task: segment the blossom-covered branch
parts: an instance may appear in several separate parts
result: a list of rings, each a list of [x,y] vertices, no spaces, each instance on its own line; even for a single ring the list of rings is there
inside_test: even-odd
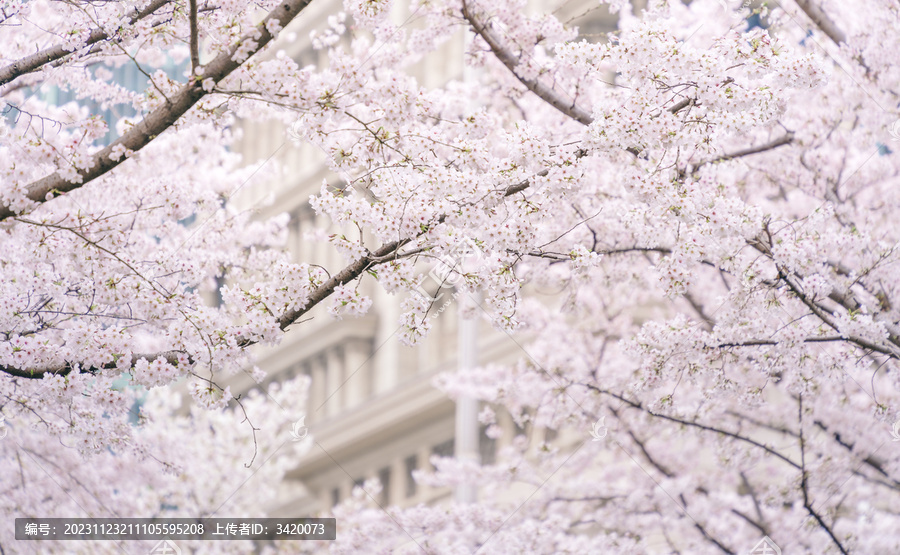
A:
[[[117,167],[127,159],[117,152],[137,152],[174,125],[177,120],[195,105],[198,101],[211,92],[212,86],[227,77],[247,60],[271,42],[273,36],[269,29],[272,24],[283,27],[291,21],[308,5],[310,0],[288,0],[280,4],[259,23],[253,31],[245,34],[203,67],[202,73],[194,76],[176,92],[169,97],[163,105],[148,114],[121,137],[92,156],[81,167],[69,172],[57,172],[33,182],[26,187],[25,199],[17,199],[18,210],[10,204],[0,205],[0,221],[5,220],[24,210],[81,187]]]
[[[68,45],[60,44],[45,49],[20,59],[0,68],[0,87],[23,75],[36,71],[46,65],[72,55],[73,51]],[[142,9],[134,8],[134,13],[123,26],[130,26],[154,13],[162,7],[169,4],[172,0],[152,0]],[[82,46],[90,46],[109,39],[109,35],[102,27],[92,30]]]

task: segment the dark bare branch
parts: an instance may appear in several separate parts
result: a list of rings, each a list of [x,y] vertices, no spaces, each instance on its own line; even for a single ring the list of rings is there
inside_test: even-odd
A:
[[[751,438],[720,428],[711,425],[707,425],[657,412],[646,407],[641,403],[624,396],[624,395],[599,388],[591,384],[581,384],[599,393],[610,396],[623,402],[631,407],[642,411],[653,417],[677,423],[702,430],[719,434],[753,445],[778,458],[796,469],[800,469],[801,465],[770,447]]]
[[[198,10],[197,5],[197,0],[190,0],[189,5],[190,3],[190,49],[192,76],[197,75],[200,66],[199,55],[199,36],[197,14]]]
[[[831,528],[824,520],[814,509],[810,500],[808,483],[809,477],[809,473],[805,467],[805,439],[803,431],[802,414],[803,416],[802,395],[798,397],[799,444],[801,459],[801,479],[800,483],[804,506],[808,512],[826,532],[841,552],[846,555],[847,551],[835,535]]]
[[[46,375],[56,374],[66,376],[78,367],[79,373],[96,373],[102,370],[116,369],[117,365],[114,361],[98,367],[82,367],[70,362],[65,362],[54,366],[37,369],[21,369],[10,366],[0,366],[0,371],[13,376],[31,379],[41,379]],[[140,353],[132,355],[132,361],[136,361],[142,358],[152,361],[163,357],[169,364],[177,365],[179,355],[185,355],[180,351],[166,351],[149,354]]]
[[[470,11],[467,3],[463,1],[462,14],[469,22],[475,32],[484,39],[494,54],[518,80],[536,95],[567,116],[585,125],[590,125],[593,119],[589,113],[574,102],[564,99],[560,94],[537,79],[530,79],[522,77],[517,71],[522,55],[516,56],[503,46],[503,42],[493,29],[489,23],[483,23]]]
[[[694,171],[705,165],[731,160],[754,154],[760,153],[772,150],[781,146],[787,145],[793,143],[793,133],[788,133],[767,143],[739,150],[701,162],[694,169]]]

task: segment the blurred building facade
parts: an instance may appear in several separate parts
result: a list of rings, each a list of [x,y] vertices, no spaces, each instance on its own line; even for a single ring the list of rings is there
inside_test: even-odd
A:
[[[458,368],[460,324],[455,301],[434,317],[430,336],[414,349],[398,342],[400,300],[367,282],[373,305],[368,315],[358,319],[333,320],[319,306],[310,314],[311,319],[295,325],[279,347],[258,352],[258,366],[268,373],[268,380],[282,380],[302,374],[312,379],[305,421],[318,444],[299,460],[284,489],[284,497],[271,513],[281,516],[311,516],[330,508],[349,496],[355,484],[377,477],[384,487],[376,500],[384,507],[440,502],[451,498],[451,490],[426,487],[414,481],[412,471],[429,469],[431,455],[450,456],[456,451],[456,404],[431,384],[437,374]],[[288,130],[272,122],[243,122],[239,150],[248,164],[274,156],[283,169],[280,179],[243,192],[242,203],[266,217],[285,212],[290,214],[289,246],[296,261],[319,264],[334,272],[346,263],[330,245],[304,240],[307,231],[330,224],[325,218],[317,216],[309,205],[309,196],[317,193],[324,177],[336,181],[326,170],[321,152],[311,145],[285,144]],[[614,29],[616,19],[594,1],[577,0],[554,5],[535,1],[535,10],[554,11],[560,20],[578,28],[581,36],[597,42]],[[466,38],[463,30],[417,66],[413,73],[421,85],[432,88],[463,77],[463,56]],[[334,12],[333,4],[313,2],[284,33],[296,32],[297,40],[283,47],[285,52],[302,66],[324,63],[325,51],[313,49],[309,31],[325,29],[327,17]],[[524,356],[519,346],[503,333],[492,331],[485,322],[477,322],[475,351],[478,364],[512,362]],[[492,463],[503,444],[519,433],[530,434],[533,442],[546,439],[542,430],[518,429],[508,414],[497,411],[498,424],[505,433],[494,441],[480,431],[476,452],[483,463]],[[250,380],[231,386],[237,394],[254,386]],[[408,18],[399,5],[392,15],[398,24]],[[270,202],[259,203],[266,196]]]

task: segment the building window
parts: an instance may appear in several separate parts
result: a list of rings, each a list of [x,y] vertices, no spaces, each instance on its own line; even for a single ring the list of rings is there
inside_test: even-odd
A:
[[[405,496],[408,498],[415,496],[417,491],[417,483],[413,477],[413,473],[418,467],[418,459],[417,455],[411,455],[405,459],[405,473],[406,479]]]
[[[527,439],[529,438],[530,434],[531,425],[530,421],[525,421],[521,426],[514,418],[513,422],[514,426],[514,430],[513,437],[523,436]]]
[[[288,245],[295,260],[301,260],[304,254],[302,250],[303,244],[303,233],[304,227],[301,214],[299,211],[295,211],[290,214],[290,220],[288,225],[289,239]]]
[[[378,473],[378,479],[382,487],[379,497],[379,504],[383,506],[388,505],[390,501],[391,473],[391,467],[383,467]]]
[[[285,370],[281,379],[286,381],[291,379],[297,376],[300,371],[302,367],[302,363],[296,363]]]
[[[340,487],[336,487],[332,489],[331,494],[332,502],[332,506],[335,506],[339,504],[340,500]]]
[[[224,300],[223,296],[222,289],[226,284],[226,279],[223,270],[223,274],[215,276],[215,297],[214,301],[215,307],[222,307],[224,304]]]
[[[440,457],[451,457],[454,455],[455,443],[454,439],[453,438],[434,446],[432,449],[432,455]]]
[[[353,480],[353,485],[352,489],[360,488],[364,491],[365,491],[364,484],[366,479],[362,478],[358,478]]]
[[[558,436],[558,431],[553,428],[545,428],[544,442],[547,444],[551,444]]]

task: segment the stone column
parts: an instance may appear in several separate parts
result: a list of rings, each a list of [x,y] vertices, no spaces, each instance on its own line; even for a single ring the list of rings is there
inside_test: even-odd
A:
[[[399,299],[386,293],[382,288],[378,286],[374,294],[374,306],[378,307],[377,315],[378,319],[374,341],[373,350],[378,349],[370,363],[372,378],[372,393],[376,395],[390,390],[397,384],[400,361],[399,353],[402,346],[399,342],[395,333],[398,325],[399,313]]]

